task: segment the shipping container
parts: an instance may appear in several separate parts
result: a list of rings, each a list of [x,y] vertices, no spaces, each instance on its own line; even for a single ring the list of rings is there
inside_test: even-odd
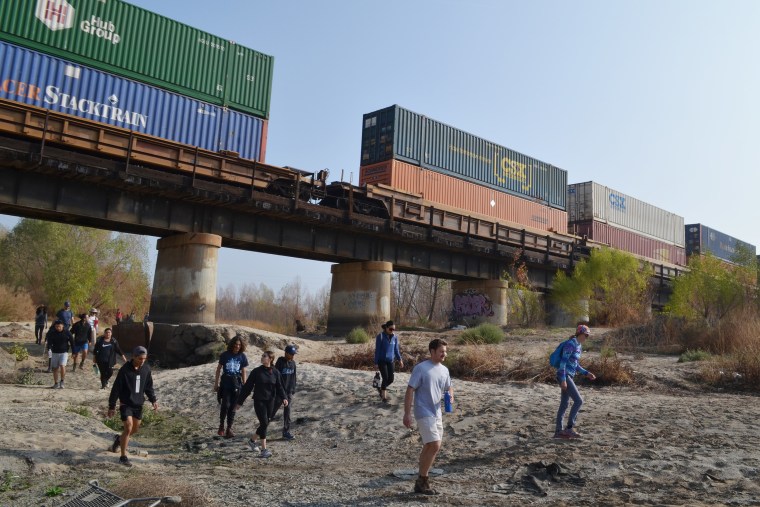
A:
[[[661,262],[682,266],[686,266],[686,255],[685,248],[671,243],[659,240],[622,228],[595,220],[572,222],[568,227],[569,233],[581,236],[616,249],[622,250],[644,258],[654,263]]]
[[[360,167],[360,185],[375,184],[383,184],[407,193],[418,195],[425,201],[457,209],[462,215],[474,214],[492,218],[518,228],[528,228],[544,231],[552,231],[563,234],[567,232],[567,215],[565,211],[477,184],[397,160],[391,160],[377,164]]]
[[[0,97],[92,120],[212,151],[226,150],[239,153],[241,157],[264,162],[267,120],[217,106],[151,86],[96,70],[11,44],[0,42]]]
[[[686,248],[686,252],[688,256],[710,253],[720,259],[730,262],[736,261],[737,249],[743,248],[749,258],[756,257],[757,252],[755,245],[747,243],[702,224],[689,224],[685,226]]]
[[[370,166],[382,162],[395,159],[507,193],[536,200],[565,211],[567,172],[558,168],[463,131],[394,105],[390,107],[363,115],[361,166]]]
[[[267,118],[269,113],[273,65],[272,57],[199,30],[119,0],[7,0],[0,2],[0,39],[98,69],[157,86],[215,104]]]
[[[574,183],[567,186],[567,209],[570,223],[595,220],[651,237],[684,248],[684,221],[682,217],[602,185],[595,182]]]

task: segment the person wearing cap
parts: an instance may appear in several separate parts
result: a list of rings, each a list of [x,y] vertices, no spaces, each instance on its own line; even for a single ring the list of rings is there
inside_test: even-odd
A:
[[[115,412],[116,404],[118,400],[123,429],[121,435],[116,435],[110,449],[112,453],[121,450],[120,463],[126,466],[133,466],[126,454],[130,437],[138,431],[142,419],[144,403],[146,396],[151,403],[154,411],[158,410],[157,400],[153,386],[153,381],[150,367],[147,363],[147,348],[139,346],[132,351],[132,359],[121,367],[112,386],[108,402],[108,417],[112,417]]]
[[[246,373],[249,362],[245,353],[246,347],[245,343],[239,336],[235,336],[228,343],[227,350],[220,355],[215,375],[214,390],[217,394],[217,399],[220,404],[220,422],[218,430],[218,435],[229,439],[234,437],[233,427],[235,415],[235,406],[238,394],[242,386],[246,381]],[[226,431],[225,428],[225,418],[226,420]]]
[[[58,311],[55,317],[62,322],[66,330],[70,330],[72,326],[73,322],[74,315],[71,309],[70,303],[67,299],[64,304],[64,308]]]
[[[400,369],[404,367],[404,364],[400,352],[398,337],[395,333],[395,326],[394,321],[390,320],[381,326],[383,331],[376,336],[376,341],[374,361],[376,367],[380,372],[382,380],[381,387],[379,388],[381,400],[386,403],[389,401],[387,395],[387,387],[393,383],[394,379],[394,360],[398,360]]]
[[[74,347],[72,352],[73,362],[72,371],[75,371],[77,367],[77,359],[81,353],[80,371],[83,368],[91,342],[93,341],[93,331],[86,314],[83,313],[79,315],[79,321],[72,326],[71,331],[74,337]]]
[[[278,411],[280,405],[284,405],[283,412],[283,430],[282,434],[284,439],[291,440],[295,438],[290,431],[291,423],[291,413],[292,401],[296,387],[296,364],[293,358],[297,352],[297,348],[292,344],[286,346],[284,350],[285,355],[276,360],[275,367],[280,373],[284,390],[287,396],[287,404],[283,404],[283,400],[279,398],[275,400],[274,408],[270,416],[270,422]]]
[[[582,352],[582,345],[591,334],[588,325],[582,324],[577,327],[575,335],[571,336],[564,344],[561,355],[560,365],[557,371],[557,380],[561,388],[561,402],[557,413],[554,438],[563,439],[573,439],[580,438],[580,434],[574,430],[578,413],[583,403],[583,400],[574,382],[574,377],[577,372],[591,380],[595,380],[595,375],[582,367],[579,362]],[[565,428],[563,429],[564,414],[568,407],[570,398],[572,398],[573,402]]]
[[[56,320],[46,335],[46,348],[50,353],[50,363],[54,379],[53,389],[64,389],[65,369],[67,362],[69,349],[73,350],[74,344],[74,340],[72,335],[61,320]],[[60,383],[58,379],[60,374]]]
[[[93,331],[93,342],[97,336],[98,332],[99,316],[98,317],[99,311],[93,307],[89,309],[88,321],[92,327]]]

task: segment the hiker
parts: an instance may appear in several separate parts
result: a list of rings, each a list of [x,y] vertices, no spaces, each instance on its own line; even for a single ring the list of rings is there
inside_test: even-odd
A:
[[[151,403],[154,411],[158,410],[157,398],[154,391],[151,370],[147,362],[147,348],[139,346],[132,351],[132,359],[121,367],[113,384],[109,398],[107,417],[113,417],[117,400],[119,401],[119,407],[123,428],[121,435],[116,435],[110,449],[112,453],[121,450],[120,463],[131,468],[132,465],[126,454],[129,442],[129,438],[137,432],[140,426],[143,414],[143,407],[146,395]]]
[[[62,322],[66,330],[70,330],[72,326],[74,316],[71,307],[70,303],[67,299],[64,304],[64,308],[58,311],[55,317]]]
[[[275,401],[273,411],[270,415],[270,422],[273,420],[280,406],[283,405],[283,429],[282,435],[285,440],[292,440],[295,438],[290,431],[291,423],[291,413],[292,401],[296,386],[296,364],[293,358],[298,351],[294,345],[287,345],[284,350],[285,355],[276,360],[275,367],[280,373],[284,390],[287,395],[287,405],[283,404],[283,399],[278,397]]]
[[[89,347],[93,339],[93,329],[89,321],[87,314],[83,313],[78,316],[80,320],[73,325],[71,329],[71,332],[74,338],[74,347],[72,351],[73,362],[72,371],[75,371],[77,367],[77,357],[81,354],[80,370],[83,368],[87,355]]]
[[[398,360],[400,369],[404,367],[403,361],[400,353],[398,337],[395,333],[394,321],[390,320],[381,326],[383,331],[376,336],[375,354],[374,361],[376,366],[381,374],[382,382],[379,391],[381,400],[386,403],[389,401],[387,395],[387,387],[394,382],[394,360]]]
[[[429,495],[438,494],[435,490],[431,488],[429,480],[429,472],[442,444],[443,428],[441,406],[441,400],[445,392],[449,393],[451,404],[455,400],[448,368],[442,364],[447,355],[447,342],[441,339],[434,339],[429,344],[430,359],[426,360],[415,365],[411,375],[405,395],[403,423],[407,428],[412,428],[412,400],[414,404],[414,416],[423,444],[419,459],[419,476],[415,483],[414,492]]]
[[[279,371],[273,367],[274,353],[266,350],[261,357],[261,366],[252,370],[238,397],[235,409],[238,410],[249,395],[253,392],[253,399],[254,409],[260,425],[247,442],[253,452],[260,452],[260,458],[269,458],[273,454],[267,448],[266,436],[269,419],[269,414],[273,413],[273,406],[277,397],[283,400],[283,405],[287,406],[288,402],[286,393],[283,388]],[[257,441],[256,436],[261,437],[261,446]]]
[[[235,435],[232,428],[234,423],[236,402],[239,392],[246,380],[246,369],[249,363],[245,354],[246,346],[241,337],[235,336],[228,344],[226,352],[221,353],[215,375],[214,390],[217,394],[217,398],[220,404],[220,422],[217,435],[232,439]],[[225,418],[227,424],[225,429]]]
[[[65,372],[68,356],[68,351],[74,348],[74,340],[69,330],[65,328],[64,323],[60,320],[56,320],[46,335],[46,348],[50,353],[50,364],[54,379],[53,389],[64,389]],[[60,373],[60,383],[57,379]]]
[[[115,316],[115,320],[116,324],[117,325],[121,323],[123,319],[123,314],[120,308],[117,308]]]
[[[96,342],[93,352],[93,365],[97,366],[100,374],[101,388],[105,390],[112,375],[117,356],[118,354],[126,365],[127,360],[116,339],[112,337],[112,328],[106,328],[103,335]]]
[[[571,439],[580,438],[580,434],[574,430],[577,415],[583,403],[583,400],[574,382],[574,377],[577,372],[585,376],[592,381],[596,379],[595,375],[581,367],[578,361],[582,353],[582,345],[590,335],[590,328],[586,325],[582,324],[577,327],[576,334],[566,341],[562,349],[559,367],[557,371],[557,380],[561,388],[561,401],[557,414],[554,438],[563,439]],[[570,397],[573,399],[573,405],[570,411],[567,424],[563,430],[562,425],[565,412],[568,406]]]
[[[35,323],[35,343],[39,345],[43,342],[44,331],[47,327],[47,310],[45,305],[41,305],[36,308]]]

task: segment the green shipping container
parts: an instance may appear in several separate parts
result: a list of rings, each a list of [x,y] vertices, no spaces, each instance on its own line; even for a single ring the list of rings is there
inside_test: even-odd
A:
[[[171,91],[268,119],[274,58],[119,0],[0,0],[0,39],[28,47],[48,54],[161,87]]]

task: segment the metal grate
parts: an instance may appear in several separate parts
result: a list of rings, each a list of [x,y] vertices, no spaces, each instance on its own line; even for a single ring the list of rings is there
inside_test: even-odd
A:
[[[66,502],[58,507],[112,507],[118,505],[125,500],[99,487],[97,479],[89,482],[89,487],[78,494]]]

